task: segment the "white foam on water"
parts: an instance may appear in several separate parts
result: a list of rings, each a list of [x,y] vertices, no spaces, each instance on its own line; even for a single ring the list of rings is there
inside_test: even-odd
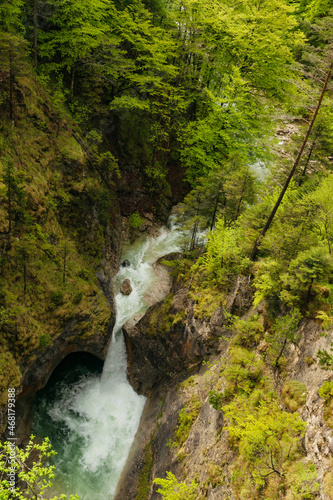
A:
[[[130,279],[133,290],[129,296],[116,293],[117,319],[101,378],[92,375],[83,377],[75,385],[62,387],[57,401],[48,408],[48,415],[56,426],[60,426],[66,432],[62,444],[62,451],[55,460],[58,471],[52,493],[80,494],[81,500],[111,500],[114,496],[119,479],[140,421],[141,414],[145,403],[145,398],[135,393],[127,380],[127,354],[121,328],[127,320],[142,312],[147,306],[144,302],[144,296],[154,279],[153,264],[159,258],[171,252],[180,250],[181,232],[175,227],[170,231],[162,227],[159,236],[142,238],[124,252],[122,258],[130,261],[130,267],[121,267],[115,281],[117,287],[126,278]]]

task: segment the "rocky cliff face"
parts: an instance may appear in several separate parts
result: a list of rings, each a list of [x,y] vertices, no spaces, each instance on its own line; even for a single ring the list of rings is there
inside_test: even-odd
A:
[[[110,238],[110,228],[106,228],[106,236],[102,259],[96,272],[96,276],[101,290],[95,290],[88,299],[88,308],[80,310],[67,319],[59,318],[59,334],[50,345],[46,346],[42,349],[38,349],[29,360],[23,360],[21,367],[22,376],[19,391],[17,392],[16,435],[19,440],[26,440],[29,426],[29,417],[30,405],[37,391],[45,386],[53,371],[68,354],[75,352],[87,352],[104,361],[111,337],[116,315],[113,286],[113,278],[118,268],[119,257],[120,235]]]
[[[210,391],[224,392],[228,382],[224,374],[230,360],[230,350],[237,342],[237,331],[229,326],[222,307],[217,308],[211,318],[203,320],[195,317],[193,306],[186,288],[174,284],[166,299],[151,307],[139,322],[125,325],[129,355],[129,377],[134,387],[148,396],[138,432],[120,482],[115,500],[131,499],[136,500],[157,500],[161,497],[153,480],[159,477],[165,477],[166,471],[170,471],[181,481],[188,483],[194,479],[198,485],[196,498],[215,500],[226,498],[232,499],[245,498],[234,476],[240,463],[237,448],[231,444],[223,411],[214,408],[210,401]],[[331,331],[324,338],[320,325],[312,320],[303,320],[299,332],[301,340],[297,346],[290,344],[286,353],[284,369],[277,370],[267,365],[264,371],[279,399],[287,380],[305,383],[306,395],[297,408],[300,415],[307,425],[300,453],[303,457],[303,463],[315,465],[317,482],[311,481],[310,477],[286,479],[278,497],[287,499],[318,498],[329,500],[333,498],[333,476],[332,472],[333,444],[332,430],[324,416],[324,403],[317,393],[324,381],[333,379],[332,371],[325,371],[315,362],[318,349],[329,349],[333,336]],[[242,314],[245,320],[251,313],[248,307],[251,302],[250,283],[238,280],[227,300],[228,309]],[[256,311],[263,331],[266,327],[265,309],[259,306]],[[257,359],[262,357],[263,341],[253,345],[252,351]],[[246,498],[263,498],[254,485]],[[281,412],[291,411],[286,400],[280,399]],[[186,414],[186,419],[180,419],[181,414]]]

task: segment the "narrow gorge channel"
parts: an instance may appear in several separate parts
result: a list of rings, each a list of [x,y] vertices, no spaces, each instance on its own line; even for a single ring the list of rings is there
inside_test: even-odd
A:
[[[179,250],[181,234],[177,229],[167,230],[163,227],[157,237],[144,237],[123,250],[122,260],[127,259],[131,265],[127,267],[121,267],[115,279],[117,318],[108,352],[102,372],[100,364],[88,356],[83,364],[74,355],[68,356],[54,374],[45,388],[38,393],[33,404],[33,419],[32,432],[40,437],[49,436],[57,455],[53,461],[58,472],[50,495],[62,493],[80,495],[81,500],[111,500],[114,496],[119,479],[140,421],[141,414],[145,403],[145,397],[135,393],[127,379],[127,354],[121,326],[129,319],[142,316],[155,299],[152,290],[157,279],[153,264],[162,256]],[[128,297],[119,292],[120,285],[126,277],[130,280],[133,291]]]

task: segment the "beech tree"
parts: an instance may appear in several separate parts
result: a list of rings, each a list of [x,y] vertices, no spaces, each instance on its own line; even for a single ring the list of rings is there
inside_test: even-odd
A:
[[[2,0],[0,7],[0,30],[2,30],[11,33],[17,33],[21,30],[22,26],[22,9],[24,4],[24,0]]]
[[[46,66],[48,72],[53,71],[58,72],[63,70],[68,73],[70,81],[70,94],[72,99],[74,94],[75,75],[77,70],[77,65],[90,55],[92,51],[102,44],[106,39],[107,28],[106,19],[109,9],[109,3],[105,0],[91,0],[83,2],[80,0],[50,0],[50,5],[53,9],[53,13],[48,30],[41,34],[40,54],[46,61],[49,60]]]

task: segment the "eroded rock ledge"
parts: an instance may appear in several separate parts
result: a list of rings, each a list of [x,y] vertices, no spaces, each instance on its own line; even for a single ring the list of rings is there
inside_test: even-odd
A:
[[[113,285],[113,277],[118,268],[120,239],[109,239],[109,243],[104,250],[104,257],[96,273],[96,277],[103,294],[90,297],[91,309],[90,313],[82,313],[74,315],[61,325],[61,333],[55,338],[51,344],[36,352],[32,359],[26,361],[21,367],[22,376],[20,387],[17,393],[16,414],[16,435],[18,443],[26,441],[29,434],[30,421],[29,423],[30,406],[36,392],[44,387],[55,369],[68,354],[76,352],[87,352],[104,361],[106,356],[114,325],[116,316]],[[95,318],[102,314],[102,307],[101,300],[105,301],[105,297],[110,311],[108,321],[101,327],[92,331],[92,325]]]
[[[130,380],[136,390],[148,396],[137,434],[119,484],[115,500],[135,500],[139,498],[158,500],[157,487],[153,482],[154,478],[165,477],[166,471],[170,471],[180,480],[186,479],[187,484],[195,478],[200,484],[199,499],[218,500],[225,498],[237,498],[232,481],[233,467],[237,458],[236,453],[230,445],[222,411],[215,410],[209,402],[209,392],[219,384],[219,391],[223,391],[223,374],[229,355],[229,342],[236,334],[228,327],[222,307],[218,307],[210,319],[199,319],[195,317],[193,304],[189,298],[187,288],[173,284],[166,299],[150,307],[144,317],[137,321],[125,325],[129,355],[128,370]],[[308,426],[302,444],[306,453],[304,459],[316,465],[320,491],[318,498],[330,500],[333,483],[333,433],[324,418],[324,404],[317,391],[326,380],[332,381],[332,372],[323,371],[314,360],[319,349],[329,349],[333,336],[333,332],[327,332],[324,337],[317,321],[304,319],[299,327],[300,342],[297,346],[289,345],[283,377],[279,372],[272,370],[271,375],[276,391],[280,393],[286,380],[302,381],[306,386],[306,402],[298,411]],[[264,329],[266,321],[265,310],[261,305],[255,310],[250,308],[252,301],[250,285],[247,279],[238,278],[226,302],[229,311],[238,312],[245,320],[250,312],[258,314]],[[185,442],[172,448],[180,409],[190,408],[194,402],[196,406],[196,415]]]

